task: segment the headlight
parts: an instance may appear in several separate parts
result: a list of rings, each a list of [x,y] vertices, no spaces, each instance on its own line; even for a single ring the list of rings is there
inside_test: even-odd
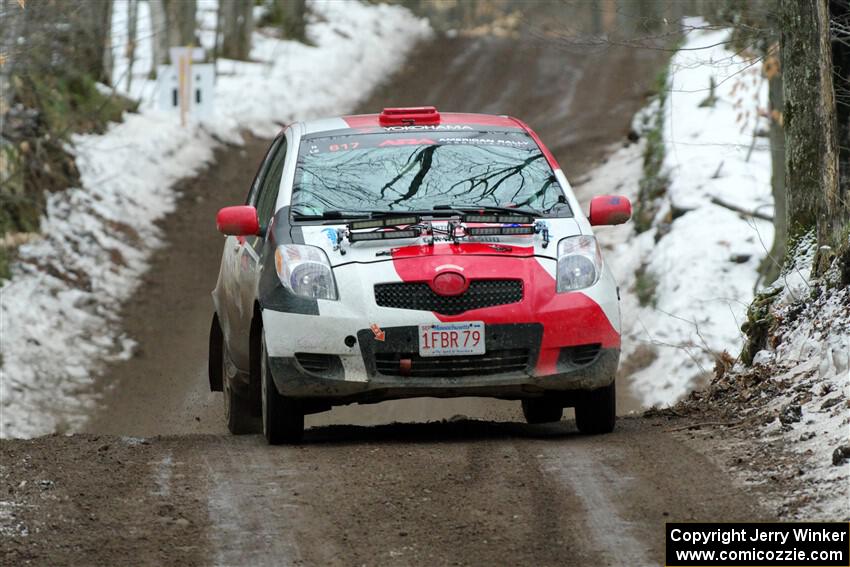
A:
[[[602,255],[594,236],[581,235],[562,239],[558,245],[557,282],[557,289],[559,293],[583,289],[591,286],[597,282],[601,274],[602,268]]]
[[[275,252],[275,265],[277,274],[283,286],[296,295],[313,299],[321,299],[334,300],[338,298],[336,286],[329,260],[323,250],[317,247],[302,245],[279,245]]]

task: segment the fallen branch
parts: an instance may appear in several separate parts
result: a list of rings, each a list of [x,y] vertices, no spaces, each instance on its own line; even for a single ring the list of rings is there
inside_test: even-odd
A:
[[[772,215],[768,215],[755,211],[750,211],[723,201],[716,197],[711,197],[711,203],[715,204],[741,214],[768,221],[773,222],[774,219]]]

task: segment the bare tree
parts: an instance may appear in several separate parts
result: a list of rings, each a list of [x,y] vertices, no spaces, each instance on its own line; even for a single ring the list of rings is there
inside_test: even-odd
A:
[[[127,43],[124,51],[128,61],[128,67],[126,79],[126,89],[129,93],[132,84],[133,68],[135,60],[135,52],[137,37],[138,3],[138,0],[128,0],[127,7]]]
[[[196,0],[163,0],[166,16],[169,46],[180,46],[197,45],[197,40],[195,36],[197,26],[196,19],[197,4]]]
[[[197,0],[149,0],[154,29],[153,48],[155,65],[162,65],[167,64],[169,60],[169,47],[197,45],[196,34],[197,25],[196,18]]]
[[[249,0],[220,0],[219,7],[219,18],[222,35],[221,48],[219,55],[226,58],[244,60],[249,59],[251,44],[251,34],[253,30],[253,3]]]
[[[13,93],[11,79],[16,62],[18,49],[17,42],[24,24],[24,12],[16,0],[0,0],[0,20],[3,24],[0,28],[0,57],[2,57],[2,64],[0,64],[0,122],[11,104]],[[0,171],[1,176],[4,171]]]
[[[843,207],[846,212],[849,206],[850,196],[850,0],[831,0],[829,5],[831,20],[832,41],[833,77],[835,93],[837,135],[839,159],[839,172],[838,193],[834,197],[833,209]],[[833,227],[833,231],[838,228],[839,233],[843,232],[840,227]],[[847,214],[843,218],[847,223]]]
[[[72,51],[72,57],[81,70],[96,80],[109,84],[111,77],[111,26],[112,0],[90,0],[73,4],[67,4],[53,0],[40,0],[25,4],[28,14],[40,18],[47,12],[51,12],[68,24],[69,38],[68,50]],[[36,11],[32,8],[39,4],[45,9]]]
[[[168,53],[169,41],[167,30],[167,17],[165,7],[164,0],[149,0],[153,32],[152,44],[153,50],[153,59],[155,65],[163,65],[167,64],[169,57]],[[155,66],[152,73],[156,73]]]
[[[787,217],[785,171],[785,147],[783,85],[778,45],[774,44],[769,47],[764,63],[764,73],[768,81],[769,123],[769,137],[771,153],[771,180],[774,209],[773,221],[774,227],[774,239],[771,249],[760,270],[765,282],[771,283],[779,276],[785,257],[787,241],[788,223]]]
[[[784,117],[786,148],[786,176],[789,236],[793,237],[815,229],[820,247],[815,271],[821,273],[828,265],[830,255],[822,252],[843,244],[840,240],[850,218],[850,210],[846,197],[842,198],[839,179],[838,143],[835,93],[833,83],[832,49],[830,41],[830,20],[827,0],[782,0],[781,57],[783,64],[783,92],[785,108]]]
[[[274,0],[274,4],[273,9],[278,12],[279,20],[280,20],[283,37],[300,41],[306,41],[306,0]]]

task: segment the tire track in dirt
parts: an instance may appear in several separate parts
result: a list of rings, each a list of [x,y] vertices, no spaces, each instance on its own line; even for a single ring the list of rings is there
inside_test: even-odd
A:
[[[296,539],[291,536],[296,527],[293,517],[298,505],[296,499],[291,497],[298,482],[298,473],[282,456],[280,452],[269,451],[261,439],[254,437],[208,438],[201,458],[202,468],[201,472],[208,480],[210,487],[207,493],[207,498],[210,521],[213,527],[215,565],[293,565],[299,561],[300,553]]]
[[[0,446],[0,480],[8,489],[0,506],[0,564],[74,564],[299,565],[613,565],[662,565],[665,521],[772,520],[759,506],[760,488],[735,486],[727,472],[691,448],[660,419],[628,418],[610,435],[595,438],[578,435],[572,422],[541,426],[464,420],[425,424],[399,424],[373,427],[333,426],[311,428],[302,446],[268,447],[259,436],[182,435],[144,440],[102,436],[51,436],[28,441],[4,440]]]
[[[571,451],[567,459],[560,452],[548,449],[540,455],[540,463],[545,473],[551,476],[579,499],[583,510],[584,524],[588,538],[592,543],[596,556],[604,558],[608,565],[618,565],[622,558],[629,558],[630,563],[636,565],[649,565],[655,563],[649,559],[647,544],[638,541],[633,532],[635,528],[628,522],[624,521],[613,499],[629,490],[636,490],[635,479],[614,470],[600,462],[597,455],[589,454],[586,450]]]
[[[258,437],[192,436],[167,440],[179,444],[173,455],[209,479],[197,496],[209,498],[214,551],[221,565],[236,559],[256,565],[470,565],[529,564],[547,566],[570,564],[651,565],[663,563],[665,521],[732,521],[768,518],[758,505],[759,492],[735,486],[721,469],[664,430],[662,420],[624,419],[616,433],[602,437],[579,436],[572,422],[538,426],[463,420],[425,424],[401,424],[372,427],[346,426],[315,427],[308,432],[304,446],[267,448]]]

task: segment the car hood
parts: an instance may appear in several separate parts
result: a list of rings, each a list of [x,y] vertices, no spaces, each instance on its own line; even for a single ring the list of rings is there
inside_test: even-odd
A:
[[[424,257],[462,255],[480,255],[536,257],[556,258],[558,241],[566,237],[582,234],[578,224],[573,218],[549,218],[537,222],[544,222],[549,232],[549,242],[545,245],[542,233],[531,235],[506,235],[462,238],[457,245],[444,241],[438,241],[436,246],[427,246],[425,237],[351,243],[345,239],[337,249],[337,229],[344,229],[346,225],[303,225],[299,227],[305,244],[320,247],[326,252],[332,266],[336,267],[351,263],[372,263],[390,260],[411,259]],[[433,222],[434,227],[446,226],[446,222]],[[501,226],[499,225],[475,225],[479,226]]]

